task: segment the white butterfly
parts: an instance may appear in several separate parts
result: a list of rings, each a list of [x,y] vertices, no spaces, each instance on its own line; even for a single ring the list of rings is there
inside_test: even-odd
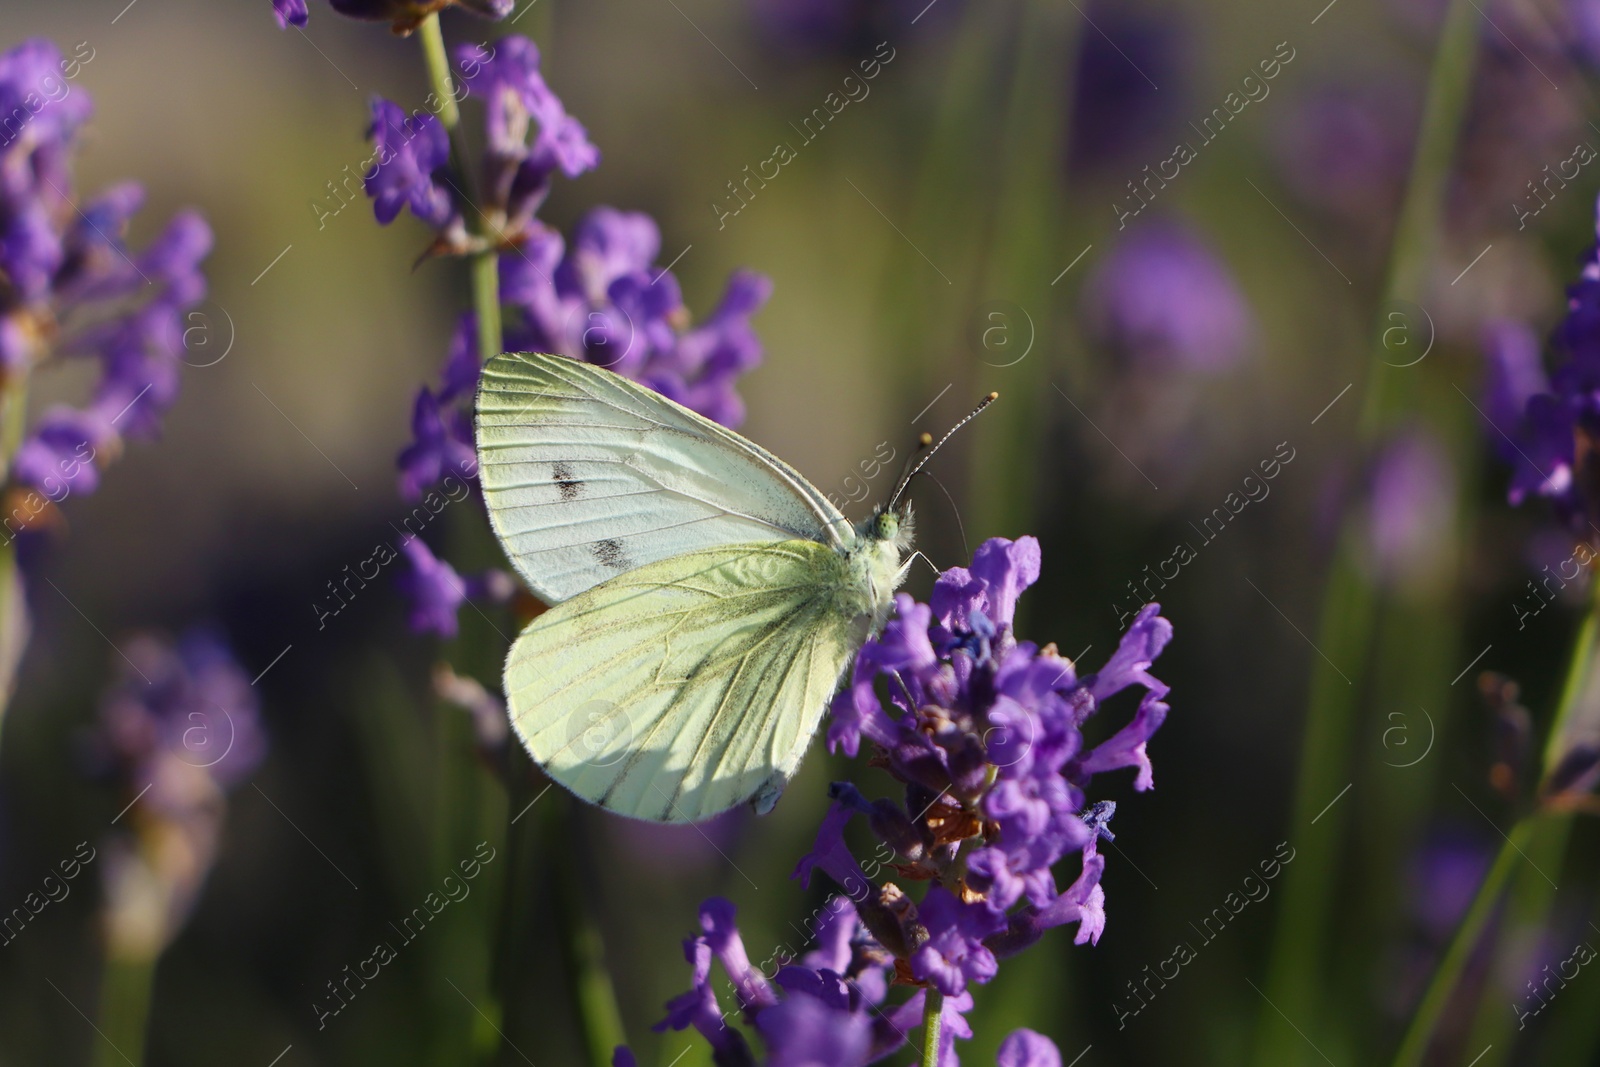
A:
[[[506,353],[485,365],[477,398],[478,471],[493,527],[519,573],[551,608],[528,625],[509,651],[503,678],[510,718],[526,749],[551,777],[581,797],[627,816],[666,822],[699,822],[752,798],[757,812],[769,811],[792,777],[842,676],[864,641],[881,627],[906,572],[911,533],[909,510],[887,506],[856,527],[791,466],[739,435],[610,371],[556,355]]]

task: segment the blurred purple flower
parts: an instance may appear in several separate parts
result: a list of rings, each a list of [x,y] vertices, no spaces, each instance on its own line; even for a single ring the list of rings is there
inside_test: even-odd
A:
[[[433,690],[441,699],[462,709],[470,717],[478,752],[493,765],[502,766],[507,757],[507,745],[510,735],[509,721],[503,699],[490,691],[474,678],[458,675],[447,662],[435,663],[433,675]]]
[[[274,13],[281,28],[286,28],[291,25],[298,27],[302,27],[307,24],[309,13],[305,0],[273,0]]]
[[[1494,445],[1507,462],[1514,462],[1515,446],[1510,438],[1518,429],[1531,397],[1549,391],[1549,380],[1543,369],[1540,341],[1534,331],[1525,324],[1508,320],[1496,320],[1485,324],[1482,335],[1482,345],[1487,364],[1483,403],[1486,415],[1498,435]]]
[[[414,632],[435,634],[446,639],[458,633],[458,611],[469,600],[504,604],[515,591],[515,581],[505,571],[490,569],[479,575],[462,578],[448,562],[438,559],[419,537],[411,536],[403,540],[400,550],[410,567],[399,578],[402,593],[410,600],[408,623]]]
[[[414,406],[412,428],[415,440],[400,453],[397,462],[400,472],[400,494],[403,499],[413,502],[421,499],[426,490],[452,474],[469,480],[475,477],[477,462],[472,442],[473,436],[470,412],[458,404],[442,410],[440,400],[425,386],[419,390]]]
[[[1457,496],[1456,472],[1446,449],[1432,433],[1420,427],[1398,432],[1380,448],[1369,475],[1366,517],[1366,563],[1374,578],[1387,585],[1418,585],[1441,576],[1451,555]]]
[[[1101,1],[1089,4],[1086,16],[1102,31],[1081,35],[1073,90],[1067,164],[1076,171],[1132,165],[1135,171],[1146,153],[1170,154],[1173,145],[1163,139],[1173,127],[1179,104],[1185,97],[1193,40],[1192,28],[1183,25],[1176,13]]]
[[[56,45],[46,38],[27,39],[0,57],[0,113],[6,117],[0,125],[0,148],[5,154],[2,183],[7,200],[21,195],[55,210],[70,198],[68,163],[75,135],[92,114],[93,104],[85,91],[74,92],[65,75],[77,67],[65,61]],[[47,196],[39,186],[49,186],[53,195]]]
[[[1413,136],[1412,95],[1400,86],[1390,84],[1379,87],[1326,86],[1293,104],[1280,127],[1281,135],[1272,140],[1285,181],[1301,199],[1344,217],[1365,222],[1395,209],[1409,166]]]
[[[117,958],[153,958],[183,928],[216,857],[226,806],[225,794],[253,774],[267,753],[255,690],[220,636],[196,629],[176,643],[144,634],[123,645],[119,676],[102,701],[90,751],[133,800],[130,838],[114,838],[103,873],[106,883],[106,928],[109,952]]]
[[[997,1053],[996,1067],[1061,1067],[1061,1056],[1054,1043],[1048,1038],[1034,1031],[1024,1028],[1015,1031],[1004,1039]]]
[[[750,0],[751,15],[762,38],[773,49],[792,57],[810,59],[829,57],[853,58],[871,51],[881,40],[902,38],[918,19],[916,29],[926,30],[954,17],[960,6],[958,0],[947,0],[934,6],[926,0]]]
[[[97,735],[101,753],[122,769],[130,785],[164,754],[176,754],[186,763],[205,770],[219,783],[231,787],[250,775],[265,756],[265,740],[259,721],[259,704],[255,690],[219,634],[200,628],[185,634],[177,644],[144,634],[125,645],[126,660],[118,659],[120,678],[101,702]]]
[[[47,411],[38,421],[31,436],[20,447],[14,461],[12,475],[19,484],[30,485],[53,501],[63,500],[71,492],[92,493],[99,485],[98,460],[116,440],[115,429],[96,410],[81,411],[67,407],[56,407]]]
[[[1492,851],[1479,836],[1453,827],[1443,827],[1430,832],[1412,858],[1407,873],[1407,899],[1414,919],[1430,939],[1441,944],[1447,941],[1465,915],[1489,867]]]
[[[49,40],[30,40],[0,56],[0,113],[12,116],[0,125],[0,367],[7,376],[25,377],[53,358],[68,357],[97,361],[100,371],[84,409],[53,408],[25,435],[6,472],[8,481],[60,503],[69,488],[87,494],[98,485],[98,469],[118,452],[122,437],[152,437],[177,394],[187,311],[206,296],[206,282],[199,266],[213,245],[210,228],[195,212],[181,211],[141,253],[129,250],[124,237],[144,198],[138,183],[122,182],[76,203],[70,165],[81,129],[93,110],[87,92],[70,84],[67,72],[81,70],[81,61],[67,61]]]
[[[1591,65],[1600,66],[1600,4],[1592,0],[1568,0],[1563,4],[1572,33],[1574,46],[1579,55]]]
[[[1505,444],[1496,444],[1513,468],[1508,497],[1515,506],[1531,495],[1550,498],[1559,517],[1580,537],[1593,538],[1600,505],[1596,450],[1600,447],[1600,244],[1597,240],[1584,255],[1578,280],[1568,290],[1568,313],[1552,334],[1551,345],[1559,361],[1546,382],[1526,335],[1502,324],[1485,335],[1490,365],[1484,406],[1492,439]]]
[[[1138,367],[1213,372],[1226,369],[1240,361],[1252,343],[1256,328],[1252,311],[1227,268],[1205,242],[1186,226],[1166,220],[1142,225],[1120,240],[1086,284],[1082,309],[1096,338]]]

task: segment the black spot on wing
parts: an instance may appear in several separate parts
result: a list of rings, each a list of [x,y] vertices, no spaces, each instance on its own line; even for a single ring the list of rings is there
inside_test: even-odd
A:
[[[558,462],[553,465],[552,476],[557,486],[560,497],[563,501],[570,501],[576,499],[581,493],[584,483],[576,478],[569,464],[565,462]]]
[[[619,570],[631,569],[631,565],[624,551],[620,541],[613,539],[606,539],[595,542],[593,546],[593,551],[596,558],[601,564]]]

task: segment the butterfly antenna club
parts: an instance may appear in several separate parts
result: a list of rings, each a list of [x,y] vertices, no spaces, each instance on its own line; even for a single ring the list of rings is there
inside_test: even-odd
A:
[[[975,418],[1000,397],[998,392],[990,392],[973,410],[954,425],[935,443],[930,446],[926,443],[931,441],[931,435],[923,433],[917,453],[912,457],[910,469],[902,476],[886,507],[892,510],[905,492],[913,478],[919,473],[952,436]]]

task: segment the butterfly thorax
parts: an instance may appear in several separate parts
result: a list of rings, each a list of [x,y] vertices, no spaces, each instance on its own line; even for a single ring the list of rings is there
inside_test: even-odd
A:
[[[845,610],[870,618],[872,631],[877,633],[886,621],[892,606],[894,593],[903,582],[906,570],[905,558],[912,544],[913,524],[909,507],[902,511],[879,511],[856,526],[854,542],[847,547],[845,555],[850,580],[840,592]]]

